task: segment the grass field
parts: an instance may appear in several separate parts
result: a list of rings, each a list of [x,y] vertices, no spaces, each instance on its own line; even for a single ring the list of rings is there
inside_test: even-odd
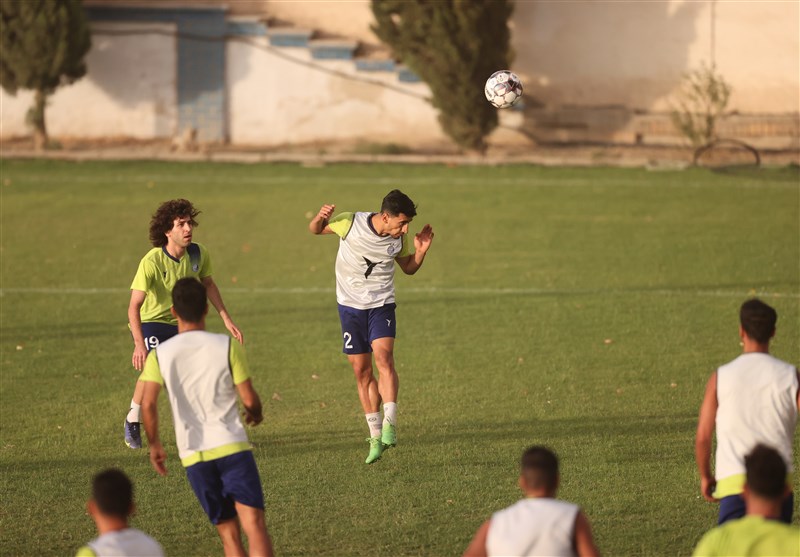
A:
[[[168,407],[160,409],[170,476],[157,477],[143,451],[129,451],[122,442],[122,424],[136,376],[129,364],[132,346],[126,325],[128,288],[139,260],[148,249],[147,230],[150,214],[161,201],[185,195],[203,210],[195,239],[210,248],[218,286],[234,319],[244,332],[255,385],[266,402],[265,424],[250,431],[266,494],[268,522],[278,555],[460,555],[483,519],[517,499],[517,458],[529,444],[548,444],[562,461],[561,497],[583,505],[605,555],[686,555],[715,520],[717,508],[701,499],[693,458],[694,427],[704,385],[712,369],[738,355],[737,310],[743,299],[756,294],[776,307],[780,316],[772,353],[787,361],[800,362],[800,190],[796,168],[718,174],[707,170],[655,172],[629,169],[564,169],[528,167],[336,166],[27,162],[3,160],[2,167],[0,446],[0,555],[68,555],[94,535],[94,525],[84,511],[91,475],[108,466],[122,467],[135,481],[138,511],[133,524],[158,538],[170,555],[219,555],[222,547],[189,488],[174,447]],[[412,232],[430,221],[437,237],[422,270],[413,277],[398,276],[399,445],[374,466],[365,466],[367,429],[346,359],[340,353],[340,333],[333,289],[336,238],[309,235],[307,220],[325,201],[342,210],[371,210],[397,185],[420,205]],[[208,328],[224,331],[215,313]]]

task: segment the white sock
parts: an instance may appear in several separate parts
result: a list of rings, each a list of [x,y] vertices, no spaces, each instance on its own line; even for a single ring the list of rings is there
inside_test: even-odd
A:
[[[375,413],[371,413],[365,414],[369,428],[370,432],[370,437],[380,437],[382,432],[381,415],[379,411]]]
[[[397,402],[386,402],[383,407],[384,413],[384,418],[383,423],[395,426],[397,422]]]
[[[137,423],[141,422],[140,414],[141,406],[137,404],[132,400],[130,409],[128,414],[126,418],[129,423]]]

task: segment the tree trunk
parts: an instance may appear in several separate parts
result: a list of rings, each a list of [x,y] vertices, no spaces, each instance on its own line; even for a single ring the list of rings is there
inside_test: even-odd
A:
[[[48,139],[45,120],[45,109],[47,94],[41,90],[37,90],[35,96],[34,104],[29,111],[29,122],[33,128],[33,134],[35,150],[40,151],[46,148],[48,143]]]

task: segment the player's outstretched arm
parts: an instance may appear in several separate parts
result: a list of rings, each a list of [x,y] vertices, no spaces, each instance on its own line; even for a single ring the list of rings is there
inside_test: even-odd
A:
[[[257,425],[263,421],[262,404],[259,395],[255,390],[249,378],[236,386],[238,394],[245,410],[245,422],[253,426]]]
[[[432,243],[434,235],[432,227],[427,223],[420,232],[414,236],[415,253],[396,260],[401,269],[405,274],[412,275],[416,273],[422,265],[426,254]]]
[[[238,328],[232,320],[225,306],[218,288],[211,276],[207,276],[202,279],[202,283],[206,288],[208,299],[218,312],[226,328],[230,333],[240,344],[244,344],[243,334]]]
[[[321,208],[316,216],[309,222],[309,231],[313,234],[317,235],[322,234],[330,234],[334,232],[329,228],[328,224],[335,208],[335,204],[324,204]]]
[[[703,401],[701,405],[698,422],[695,445],[695,452],[696,462],[701,480],[701,494],[707,501],[712,502],[719,501],[712,495],[716,485],[710,463],[711,458],[712,442],[718,405],[717,398],[717,372],[715,371],[708,380]]]
[[[128,310],[128,318],[131,332],[134,342],[134,349],[132,357],[132,365],[138,371],[142,371],[147,352],[143,335],[140,310],[145,300],[146,292],[138,290],[131,290],[131,297]]]
[[[157,403],[161,387],[158,383],[151,381],[143,381],[144,385],[144,392],[141,406],[143,423],[148,441],[150,461],[156,471],[163,476],[167,476],[167,471],[165,465],[166,458],[166,453],[160,441],[158,429],[158,412]]]
[[[470,544],[464,552],[463,557],[487,557],[486,542],[489,528],[491,523],[491,519],[489,519],[480,526]]]

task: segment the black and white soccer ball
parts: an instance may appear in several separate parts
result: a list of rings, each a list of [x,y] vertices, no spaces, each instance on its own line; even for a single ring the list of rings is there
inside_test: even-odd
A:
[[[488,101],[497,108],[509,108],[519,101],[523,93],[523,86],[521,81],[518,76],[509,70],[501,70],[493,73],[486,82],[485,87],[485,95]]]

